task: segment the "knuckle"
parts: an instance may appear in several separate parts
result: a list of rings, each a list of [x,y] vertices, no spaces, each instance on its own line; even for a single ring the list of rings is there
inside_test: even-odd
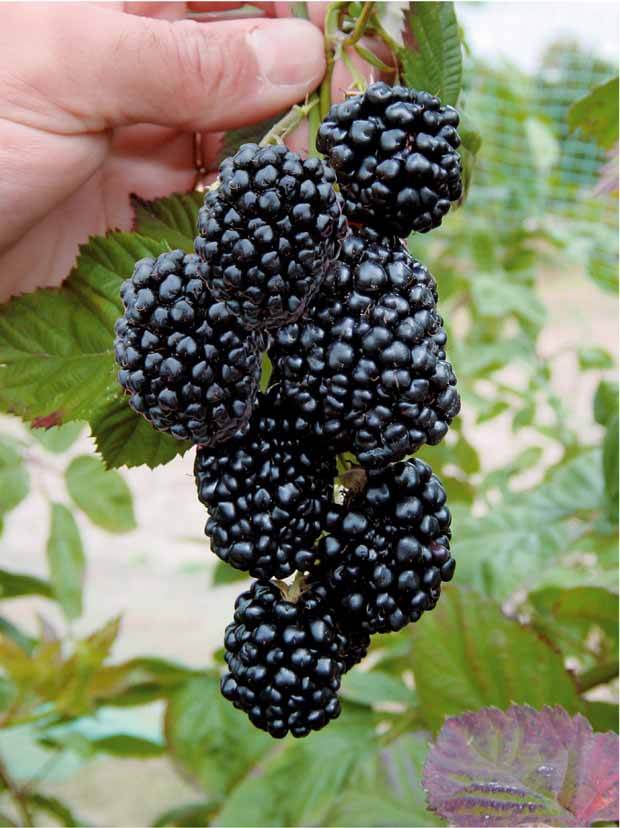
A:
[[[175,68],[179,77],[186,80],[181,87],[185,105],[189,111],[199,111],[205,107],[206,97],[212,95],[222,96],[231,91],[231,79],[237,70],[236,65],[233,70],[232,56],[234,39],[225,39],[221,34],[202,25],[195,21],[181,21],[172,25]]]

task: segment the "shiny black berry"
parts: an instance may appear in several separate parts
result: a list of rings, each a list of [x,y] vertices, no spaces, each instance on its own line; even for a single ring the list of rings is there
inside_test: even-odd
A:
[[[245,331],[227,306],[211,297],[205,282],[203,266],[197,256],[177,250],[161,254],[157,259],[145,258],[136,263],[132,277],[121,285],[121,296],[125,310],[124,315],[116,322],[115,357],[120,369],[117,379],[129,397],[130,406],[149,421],[156,429],[167,432],[176,438],[203,444],[210,444],[228,438],[248,421],[257,393],[261,367],[262,336]]]
[[[277,585],[265,580],[254,582],[249,590],[238,597],[235,606],[234,621],[228,625],[225,635],[225,659],[229,669],[221,681],[222,694],[238,708],[244,711],[255,726],[269,732],[273,737],[282,738],[289,732],[296,737],[302,737],[321,728],[340,714],[340,705],[337,695],[343,671],[341,656],[344,636],[338,629],[331,610],[322,597],[309,585],[294,602],[285,598]]]
[[[337,616],[345,620],[347,629],[362,630],[372,634],[399,630],[407,624],[418,620],[423,612],[433,609],[440,595],[441,583],[450,580],[454,574],[455,562],[450,553],[450,515],[443,486],[427,464],[417,459],[396,464],[382,471],[369,473],[367,484],[361,493],[351,496],[343,506],[333,508],[327,521],[328,534],[322,538],[319,547],[322,570],[319,577],[324,583]]]
[[[460,140],[457,130],[459,115],[451,106],[442,106],[438,98],[426,92],[378,82],[370,85],[365,93],[332,106],[318,133],[317,148],[326,155],[336,172],[345,201],[345,212],[352,221],[369,224],[384,231],[406,237],[411,231],[426,232],[440,225],[452,202],[462,195],[461,163],[458,151]]]
[[[207,193],[204,206],[199,213],[196,251],[206,263],[208,284],[218,299],[227,301],[248,328],[273,328],[299,317],[322,283],[328,265],[338,252],[338,241],[345,229],[340,200],[332,186],[335,178],[332,170],[317,158],[302,159],[282,145],[261,147],[255,144],[244,144],[234,156],[223,161],[220,168],[220,182],[217,188]]]
[[[271,352],[279,394],[313,424],[315,433],[328,441],[334,451],[352,451],[365,468],[381,468],[416,451],[423,443],[436,444],[443,438],[460,407],[454,372],[445,354],[446,335],[436,305],[436,283],[427,269],[410,255],[397,239],[384,237],[369,228],[346,236],[339,258],[331,270],[319,296],[303,318],[276,331]]]
[[[248,427],[225,444],[198,449],[195,463],[195,476],[199,498],[210,514],[205,531],[211,542],[211,548],[223,561],[258,578],[286,578],[296,570],[307,570],[315,559],[314,545],[324,527],[325,517],[332,501],[336,465],[335,456],[327,451],[313,438],[308,426],[304,431],[300,415],[275,405],[273,393],[261,396]]]

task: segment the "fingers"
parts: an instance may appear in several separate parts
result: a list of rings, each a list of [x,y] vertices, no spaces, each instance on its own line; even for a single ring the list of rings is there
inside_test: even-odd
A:
[[[3,65],[9,66],[7,106],[21,111],[21,117],[34,119],[38,128],[46,117],[53,122],[47,126],[55,131],[96,131],[122,125],[148,123],[191,130],[228,129],[256,121],[283,110],[301,99],[318,85],[325,70],[321,32],[310,23],[299,20],[248,19],[205,23],[187,20],[173,22],[139,17],[105,9],[72,3],[36,7],[41,12],[29,15],[22,32],[16,32],[15,16],[29,6],[21,5],[2,18],[12,18],[12,33],[5,26],[0,34],[0,54],[4,55]],[[32,105],[24,101],[23,90],[37,90]],[[24,54],[23,42],[28,42],[28,53]],[[0,66],[0,86],[4,81]]]

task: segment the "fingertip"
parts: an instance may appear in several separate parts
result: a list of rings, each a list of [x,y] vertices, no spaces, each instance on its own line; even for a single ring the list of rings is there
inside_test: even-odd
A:
[[[262,21],[254,27],[248,35],[248,41],[255,55],[261,78],[272,86],[289,88],[292,94],[303,95],[313,90],[320,83],[325,71],[325,59],[321,32],[312,24],[303,20],[289,18]]]

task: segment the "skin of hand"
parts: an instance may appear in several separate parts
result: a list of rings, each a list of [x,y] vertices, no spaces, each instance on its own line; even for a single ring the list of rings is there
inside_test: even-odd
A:
[[[288,3],[257,3],[261,17],[221,20],[222,12],[235,9],[240,3],[0,3],[0,296],[0,300],[44,286],[59,285],[75,262],[79,244],[110,229],[131,229],[130,192],[150,199],[190,189],[194,178],[192,132],[202,132],[208,160],[212,160],[222,131],[257,122],[302,100],[321,82],[325,69],[321,26],[325,3],[309,3],[311,22],[291,18]],[[351,79],[342,65],[334,72],[332,88],[335,98],[341,98]],[[286,142],[299,152],[307,148],[307,130],[299,129]],[[189,13],[199,14],[199,19],[186,19]]]

